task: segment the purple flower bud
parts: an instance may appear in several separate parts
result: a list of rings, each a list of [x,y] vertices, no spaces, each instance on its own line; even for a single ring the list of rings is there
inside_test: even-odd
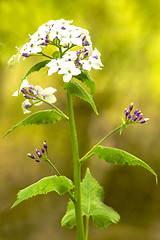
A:
[[[130,113],[128,116],[128,119],[132,119],[133,117],[132,113],[131,115]]]
[[[86,37],[85,35],[82,39],[82,41],[84,41]]]
[[[84,52],[88,51],[85,47],[82,51]]]
[[[62,47],[67,48],[69,47],[69,45],[65,45]]]
[[[81,64],[79,60],[78,60],[76,64],[77,66],[81,66],[79,65]]]
[[[149,119],[150,118],[146,118],[141,120],[138,122],[142,124],[148,121]]]
[[[76,54],[77,56],[81,54],[81,51],[80,50],[76,52]]]
[[[40,162],[40,159],[35,159],[36,162]]]
[[[37,149],[36,148],[36,153],[40,159],[42,156],[43,156],[39,150]]]
[[[88,57],[88,53],[87,51],[84,55],[84,58]]]
[[[32,107],[32,104],[26,104],[25,107],[27,109]]]
[[[23,89],[22,87],[21,92],[24,94],[28,93],[28,90],[24,88]]]
[[[127,108],[124,110],[124,111],[126,118],[129,114],[129,112]]]
[[[34,155],[30,153],[28,153],[28,157],[31,157],[29,158],[35,159],[35,155]]]
[[[133,102],[132,102],[129,107],[129,111],[131,112],[133,108]]]
[[[141,120],[143,118],[142,114],[139,114],[138,116],[138,120]]]
[[[137,119],[137,116],[134,116],[133,121],[134,123]]]
[[[89,42],[87,41],[83,41],[82,44],[82,46],[89,46]]]
[[[31,56],[27,53],[23,53],[22,56],[27,57]]]
[[[33,90],[31,89],[29,89],[29,93],[34,94]]]
[[[29,88],[33,90],[34,88],[34,86],[30,84],[28,85],[30,85]]]
[[[94,57],[97,61],[98,57],[97,56],[93,56],[93,59]]]
[[[44,149],[46,149],[47,151],[48,147],[46,143],[46,141],[44,141],[43,145]]]
[[[136,116],[139,111],[139,109],[136,109],[134,113]]]
[[[28,99],[32,98],[28,95],[26,94],[25,94],[24,97]]]
[[[42,154],[46,153],[45,152],[44,148],[42,148]]]
[[[65,30],[66,28],[64,26],[60,29]]]

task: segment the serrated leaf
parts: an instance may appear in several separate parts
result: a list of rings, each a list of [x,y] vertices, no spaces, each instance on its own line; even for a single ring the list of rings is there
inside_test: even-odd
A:
[[[97,115],[98,115],[98,112],[96,106],[92,97],[78,82],[68,82],[70,83],[66,83],[65,88],[69,93],[74,95],[84,100],[90,104]]]
[[[104,160],[109,163],[121,165],[135,165],[140,166],[146,169],[152,173],[156,178],[156,183],[157,181],[157,174],[153,171],[151,167],[140,159],[129,153],[125,151],[119,149],[106,147],[100,146],[99,146],[94,150],[94,154],[99,157],[99,158]]]
[[[50,192],[54,191],[61,195],[66,193],[70,190],[73,189],[73,184],[71,180],[64,176],[55,176],[57,175],[53,176],[46,177],[35,183],[22,190],[19,191],[16,202],[13,204],[12,208],[19,204],[19,203],[32,197],[41,194],[46,194]]]
[[[22,79],[20,85],[19,86],[19,90],[21,86],[21,85],[26,78],[32,73],[38,71],[42,68],[46,66],[46,64],[50,62],[50,60],[46,60],[42,61],[38,63],[31,67]]]
[[[16,125],[5,134],[2,138],[2,139],[8,135],[10,133],[17,128],[21,126],[23,126],[31,124],[53,124],[62,119],[62,115],[61,117],[58,112],[54,109],[55,110],[47,110],[41,111],[34,113],[26,118]]]
[[[103,228],[108,226],[112,223],[116,223],[119,221],[120,217],[118,213],[114,211],[111,207],[108,206],[103,203],[103,198],[104,194],[103,189],[98,183],[91,175],[89,170],[88,168],[84,179],[81,184],[82,206],[82,214],[87,216],[91,216],[95,225],[99,228]],[[68,208],[66,213],[61,222],[62,226],[66,226],[70,228],[72,228],[76,223],[75,216],[74,203],[70,201],[68,205]]]
[[[24,77],[24,79],[33,72],[39,71],[40,69],[46,66],[46,64],[50,62],[52,60],[45,60],[43,61],[42,61],[38,63],[37,63],[33,66],[31,67],[29,71],[28,71]]]
[[[90,88],[91,94],[92,96],[94,94],[95,90],[95,83],[91,77],[89,75],[87,71],[88,70],[83,70],[80,72],[82,73],[76,76],[74,76],[75,78],[85,83],[88,88]]]

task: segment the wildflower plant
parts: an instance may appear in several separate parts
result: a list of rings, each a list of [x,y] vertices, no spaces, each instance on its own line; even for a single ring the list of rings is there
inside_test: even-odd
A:
[[[103,66],[100,52],[95,48],[93,48],[89,32],[85,29],[72,25],[72,21],[60,20],[51,20],[39,27],[33,35],[29,35],[29,40],[22,48],[18,50],[18,62],[22,59],[29,59],[33,56],[40,57],[44,56],[44,60],[36,63],[26,74],[22,80],[17,91],[12,96],[17,96],[22,93],[25,99],[22,105],[23,113],[28,115],[32,110],[32,106],[37,107],[43,103],[49,106],[51,109],[36,112],[30,115],[19,123],[6,133],[4,137],[18,127],[31,124],[54,124],[58,121],[62,120],[67,121],[70,127],[71,138],[73,158],[73,180],[69,179],[60,172],[48,157],[48,149],[46,141],[43,144],[42,149],[36,149],[34,154],[29,152],[27,156],[40,164],[43,160],[53,168],[55,175],[46,177],[22,190],[18,194],[17,200],[12,207],[13,207],[25,200],[39,194],[46,194],[49,192],[54,191],[61,195],[68,194],[69,200],[68,207],[66,213],[62,219],[61,225],[70,228],[77,227],[77,240],[87,240],[89,231],[89,219],[92,218],[94,224],[99,228],[103,228],[107,227],[112,223],[117,223],[120,219],[119,214],[110,207],[103,203],[103,189],[91,174],[89,168],[86,170],[86,174],[81,183],[81,168],[84,162],[93,156],[96,156],[108,163],[124,165],[137,165],[143,167],[155,175],[157,182],[157,176],[150,166],[138,158],[125,151],[119,149],[102,146],[101,144],[113,134],[118,131],[122,132],[129,124],[142,124],[147,122],[149,118],[143,118],[142,112],[137,109],[133,112],[133,103],[130,104],[128,109],[124,109],[124,115],[121,125],[106,135],[88,151],[85,155],[80,158],[78,144],[72,101],[73,95],[80,98],[90,104],[94,112],[98,115],[98,112],[93,97],[95,90],[95,83],[89,75],[89,70],[94,69],[101,70]],[[56,73],[62,75],[64,86],[64,90],[67,96],[68,115],[55,105],[58,100],[55,95],[57,90],[53,87],[49,87],[44,89],[40,86],[34,86],[28,82],[27,77],[34,72],[39,70],[45,66],[48,72],[48,76],[52,76]],[[49,46],[54,48],[52,55],[48,55],[44,50]],[[88,92],[82,85],[82,83],[86,85]]]

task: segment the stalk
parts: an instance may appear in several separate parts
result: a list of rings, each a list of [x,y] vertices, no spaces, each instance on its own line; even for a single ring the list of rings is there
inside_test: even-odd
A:
[[[77,137],[75,122],[74,117],[73,107],[72,102],[72,98],[71,94],[67,92],[68,114],[69,112],[69,121],[71,136],[72,147],[73,157],[73,169],[74,187],[75,185],[74,191],[75,203],[74,201],[76,220],[77,234],[78,240],[84,240],[84,230],[82,213],[81,202],[81,184],[80,186],[81,180],[81,165],[79,161],[79,153]]]
[[[80,160],[81,165],[83,163],[89,158],[93,155],[94,155],[93,151],[94,151],[97,146],[98,146],[104,141],[117,131],[120,129],[121,129],[122,125],[121,125],[112,131],[101,140],[88,151]]]

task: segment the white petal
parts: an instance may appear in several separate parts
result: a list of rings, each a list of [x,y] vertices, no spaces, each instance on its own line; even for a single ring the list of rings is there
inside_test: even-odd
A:
[[[72,75],[76,75],[74,76],[81,74],[81,70],[79,68],[76,68],[72,69],[71,73],[72,71]]]
[[[39,86],[37,85],[36,84],[35,89],[39,94],[41,96],[43,93],[43,89]]]
[[[55,93],[57,90],[55,88],[49,87],[47,88],[45,88],[43,92],[45,95],[46,93],[46,95]]]
[[[46,96],[45,100],[50,103],[55,103],[57,99],[56,98],[54,95],[50,95]]]
[[[70,73],[66,74],[63,76],[63,81],[65,82],[69,82],[72,78],[72,74],[68,74]]]

